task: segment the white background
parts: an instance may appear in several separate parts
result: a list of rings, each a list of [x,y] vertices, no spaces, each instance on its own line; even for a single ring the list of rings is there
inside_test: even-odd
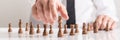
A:
[[[30,11],[31,5],[31,1],[33,3],[34,0],[0,0],[0,27],[7,27],[9,22],[11,22],[13,27],[18,26],[18,20],[21,19],[22,19],[22,20],[24,23],[25,24],[25,23],[29,21],[30,17],[29,19],[31,13],[31,9]],[[116,3],[118,17],[120,18],[120,0],[115,0],[115,5]],[[26,25],[23,25],[23,27],[24,26]]]

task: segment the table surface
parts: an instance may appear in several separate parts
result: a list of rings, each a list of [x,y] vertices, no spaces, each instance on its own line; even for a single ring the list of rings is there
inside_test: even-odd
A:
[[[75,34],[74,36],[70,36],[69,33],[68,34],[64,34],[64,36],[62,37],[57,37],[58,32],[58,28],[53,28],[53,32],[55,33],[51,34],[47,35],[49,36],[44,36],[42,35],[43,31],[42,27],[40,30],[40,34],[37,34],[36,31],[38,29],[34,28],[35,33],[33,34],[35,35],[29,35],[29,32],[27,32],[26,33],[25,28],[21,28],[23,29],[23,34],[18,34],[18,28],[12,28],[12,32],[10,33],[8,32],[8,28],[0,28],[0,39],[9,40],[120,40],[120,29],[118,28],[115,29],[111,31],[105,32],[107,31],[100,31],[97,33],[93,33],[93,31],[86,32],[88,33],[85,35],[82,34],[82,30],[80,29],[79,28],[79,33]],[[47,29],[47,32],[49,32],[49,29]],[[68,29],[68,33],[69,31],[70,33],[70,29]],[[64,30],[63,28],[62,31]]]

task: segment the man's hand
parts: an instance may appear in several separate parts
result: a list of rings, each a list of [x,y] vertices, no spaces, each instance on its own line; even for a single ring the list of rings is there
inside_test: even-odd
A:
[[[116,22],[108,16],[106,15],[100,15],[95,19],[97,20],[95,20],[97,24],[99,29],[103,29],[102,30],[106,28],[106,27],[108,23],[108,28],[111,29],[112,29],[116,26]]]
[[[69,18],[67,12],[67,11],[64,5],[57,0],[36,0],[36,1],[32,8],[32,13],[33,17],[39,21],[43,21],[46,25],[48,23],[53,24],[58,18],[58,12],[60,12],[61,16],[66,20],[70,19]]]

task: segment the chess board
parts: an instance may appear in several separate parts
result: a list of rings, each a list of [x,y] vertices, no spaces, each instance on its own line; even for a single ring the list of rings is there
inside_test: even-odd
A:
[[[37,28],[34,28],[34,33],[35,31],[34,35],[29,35],[29,30],[28,32],[24,30],[26,29],[24,28],[22,28],[23,32],[23,34],[18,34],[18,29],[20,28],[12,28],[12,32],[10,33],[8,32],[8,28],[0,28],[0,40],[2,39],[3,40],[120,40],[119,36],[120,38],[120,29],[117,29],[117,28],[111,31],[105,32],[107,31],[98,31],[98,33],[93,33],[93,31],[86,32],[88,33],[83,35],[82,33],[82,29],[80,27],[79,29],[79,33],[75,34],[74,36],[70,36],[69,33],[68,34],[64,34],[64,36],[62,37],[58,37],[58,28],[53,28],[53,32],[55,33],[51,34],[48,34],[48,36],[43,36],[43,28],[40,28],[40,32],[38,35],[36,32]],[[49,28],[48,27],[47,32],[49,32]],[[68,29],[68,33],[69,31],[70,33],[70,29]],[[62,31],[64,30],[63,28]]]

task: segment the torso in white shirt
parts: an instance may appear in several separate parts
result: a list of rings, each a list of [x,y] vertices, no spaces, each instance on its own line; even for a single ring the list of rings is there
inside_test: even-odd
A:
[[[81,27],[83,22],[89,23],[90,22],[95,21],[93,20],[94,18],[92,17],[95,17],[91,15],[94,14],[95,16],[94,11],[95,13],[95,8],[94,4],[92,0],[75,0],[75,12],[76,20],[76,24],[80,25],[78,26]],[[63,5],[64,3],[66,7],[66,0],[61,1],[63,2]]]

